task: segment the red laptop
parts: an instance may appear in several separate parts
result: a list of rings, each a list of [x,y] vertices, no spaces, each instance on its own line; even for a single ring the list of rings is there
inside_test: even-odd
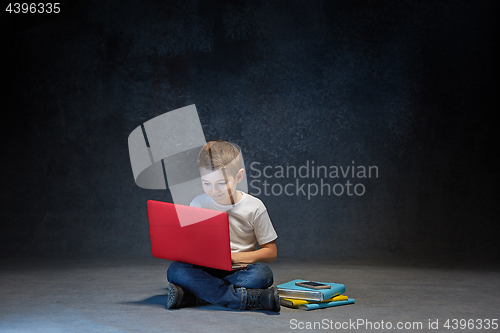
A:
[[[240,265],[234,268],[231,260],[229,222],[227,213],[218,211],[150,200],[147,202],[152,252],[154,257],[178,261],[225,270],[241,269]]]

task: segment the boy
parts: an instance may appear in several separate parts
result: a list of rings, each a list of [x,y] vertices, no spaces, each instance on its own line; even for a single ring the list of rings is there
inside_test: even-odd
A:
[[[191,202],[191,206],[227,212],[229,217],[231,257],[233,263],[247,265],[243,269],[235,271],[226,271],[179,262],[172,262],[167,271],[167,279],[170,284],[168,294],[167,309],[209,303],[234,309],[247,310],[263,310],[279,312],[280,308],[278,293],[276,287],[269,288],[273,282],[273,272],[266,263],[276,259],[277,251],[275,240],[277,236],[264,205],[259,199],[240,191],[236,191],[236,184],[242,181],[245,170],[241,166],[241,159],[238,149],[228,141],[210,141],[199,152],[198,162],[204,194],[199,195]],[[260,249],[255,249],[258,241]]]

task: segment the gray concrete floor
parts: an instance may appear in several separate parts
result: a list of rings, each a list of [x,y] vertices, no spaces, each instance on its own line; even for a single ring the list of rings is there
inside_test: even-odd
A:
[[[342,283],[346,285],[346,295],[356,300],[356,304],[320,310],[304,311],[282,307],[281,313],[277,314],[262,312],[229,310],[211,305],[193,308],[165,310],[166,288],[165,275],[169,262],[161,259],[149,258],[145,259],[47,260],[0,260],[0,332],[229,332],[283,332],[305,330],[316,327],[315,331],[326,330],[342,332],[388,331],[388,323],[393,325],[392,332],[500,331],[500,327],[495,330],[478,329],[480,319],[499,319],[500,297],[500,270],[492,268],[479,269],[381,263],[377,264],[356,262],[318,262],[281,258],[271,264],[275,275],[275,285],[297,278]],[[444,325],[447,319],[475,319],[475,329],[445,329]],[[439,330],[428,329],[429,319],[432,323],[439,319]],[[397,322],[406,323],[407,328],[396,329]],[[335,325],[344,325],[343,329],[335,329]],[[356,322],[359,326],[347,325]]]

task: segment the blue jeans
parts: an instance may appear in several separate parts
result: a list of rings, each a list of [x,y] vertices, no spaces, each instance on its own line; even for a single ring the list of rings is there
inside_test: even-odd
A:
[[[273,283],[273,274],[271,268],[266,264],[261,262],[250,264],[245,268],[237,271],[227,271],[204,267],[181,262],[174,261],[170,265],[167,271],[167,280],[171,283],[180,286],[197,297],[212,304],[229,308],[244,310],[246,306],[247,294],[247,289],[268,289]]]

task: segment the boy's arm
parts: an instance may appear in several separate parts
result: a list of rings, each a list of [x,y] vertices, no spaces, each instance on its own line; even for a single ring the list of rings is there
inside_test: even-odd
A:
[[[249,264],[257,262],[271,262],[275,260],[277,256],[277,249],[275,240],[265,244],[260,245],[261,248],[257,250],[248,252],[239,252],[231,253],[231,258],[233,263],[245,264]]]

